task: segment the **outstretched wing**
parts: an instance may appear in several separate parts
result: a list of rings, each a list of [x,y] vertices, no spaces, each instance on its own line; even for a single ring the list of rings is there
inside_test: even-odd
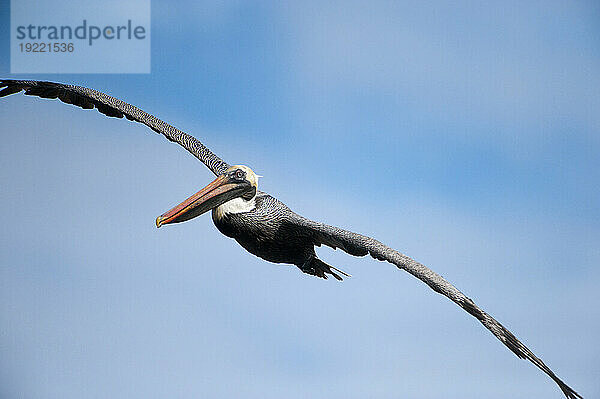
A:
[[[491,316],[477,306],[474,302],[441,276],[422,264],[372,238],[335,227],[309,220],[301,216],[294,214],[293,223],[308,231],[313,238],[313,243],[318,246],[324,244],[335,249],[339,248],[348,253],[355,256],[364,256],[369,254],[377,260],[389,262],[406,271],[422,281],[435,291],[447,297],[477,319],[494,335],[515,354],[520,358],[529,360],[556,382],[567,398],[573,399],[582,397],[555,375],[550,368],[506,328]]]
[[[229,165],[213,153],[198,140],[150,114],[132,105],[101,92],[85,87],[50,82],[38,81],[0,80],[0,98],[24,90],[26,95],[31,95],[44,98],[59,99],[65,103],[72,104],[85,109],[91,109],[95,108],[100,112],[110,117],[124,118],[143,123],[156,132],[165,136],[168,140],[178,143],[206,165],[215,175],[219,175],[228,169]]]

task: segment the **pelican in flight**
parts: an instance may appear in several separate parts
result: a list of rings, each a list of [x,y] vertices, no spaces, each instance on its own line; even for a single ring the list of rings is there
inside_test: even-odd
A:
[[[107,116],[127,119],[143,123],[169,140],[179,144],[202,162],[216,175],[216,179],[205,187],[156,219],[156,227],[183,222],[211,211],[214,224],[221,233],[236,240],[247,251],[269,262],[295,265],[305,273],[326,279],[330,275],[339,280],[350,275],[318,259],[314,246],[326,245],[334,249],[338,248],[353,256],[371,255],[375,259],[388,262],[418,278],[436,292],[445,296],[475,318],[519,358],[528,360],[545,373],[557,384],[567,398],[583,398],[564,382],[539,358],[506,328],[440,275],[418,262],[370,237],[307,219],[297,214],[274,197],[258,189],[258,176],[249,167],[242,165],[230,165],[217,156],[195,138],[134,106],[101,92],[80,86],[38,81],[0,80],[0,98],[22,91],[27,95],[60,100],[86,109],[96,109]]]

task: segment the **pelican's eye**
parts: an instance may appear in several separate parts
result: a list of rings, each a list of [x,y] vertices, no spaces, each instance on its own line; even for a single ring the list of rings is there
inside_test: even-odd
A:
[[[239,179],[243,179],[244,177],[244,172],[242,170],[238,169],[235,173],[235,177]]]

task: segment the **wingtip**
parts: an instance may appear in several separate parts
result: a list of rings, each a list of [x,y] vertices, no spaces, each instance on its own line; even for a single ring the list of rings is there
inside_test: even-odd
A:
[[[583,396],[582,396],[567,385],[563,383],[558,385],[559,386],[566,397],[566,398],[571,399],[584,399]]]
[[[0,98],[13,94],[20,92],[20,91],[24,89],[19,85],[11,85],[5,81],[0,81],[0,88],[4,89],[0,90]]]

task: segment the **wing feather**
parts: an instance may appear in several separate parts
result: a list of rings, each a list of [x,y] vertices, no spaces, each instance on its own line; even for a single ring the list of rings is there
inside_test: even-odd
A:
[[[51,99],[58,99],[65,103],[70,104],[86,109],[91,109],[95,108],[100,112],[110,117],[122,118],[143,123],[154,131],[163,135],[169,140],[178,143],[207,166],[216,176],[222,173],[230,166],[203,145],[199,140],[188,134],[130,104],[98,91],[84,87],[50,82],[38,81],[0,80],[0,98],[23,91],[28,95]]]
[[[323,244],[335,249],[339,248],[348,253],[355,256],[364,256],[368,254],[379,261],[386,261],[395,265],[400,269],[406,271],[426,284],[436,292],[444,295],[478,320],[495,336],[517,356],[522,359],[527,359],[540,369],[556,382],[566,397],[570,399],[582,398],[579,394],[563,382],[549,367],[497,320],[481,309],[470,299],[440,275],[418,262],[370,237],[348,231],[321,223],[312,221],[296,214],[295,223],[302,227],[311,231],[314,239],[314,245],[319,246]]]

